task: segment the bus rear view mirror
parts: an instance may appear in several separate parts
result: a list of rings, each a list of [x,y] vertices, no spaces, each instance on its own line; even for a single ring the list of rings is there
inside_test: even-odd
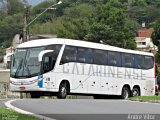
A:
[[[14,53],[10,53],[4,56],[4,63],[7,64],[8,62],[8,57],[12,56]]]
[[[44,54],[52,52],[54,52],[54,50],[44,50],[40,52],[38,57],[38,61],[41,62],[42,62],[42,57],[43,59]]]

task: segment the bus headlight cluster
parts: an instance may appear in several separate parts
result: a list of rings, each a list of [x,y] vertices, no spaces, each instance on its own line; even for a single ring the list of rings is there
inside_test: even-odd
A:
[[[21,85],[19,84],[21,83],[17,82],[10,81],[10,83],[16,85]]]
[[[35,80],[30,81],[30,83],[33,83],[37,82],[37,79]]]

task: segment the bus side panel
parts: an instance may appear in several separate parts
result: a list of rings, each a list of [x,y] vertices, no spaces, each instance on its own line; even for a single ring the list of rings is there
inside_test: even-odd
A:
[[[107,68],[108,80],[108,84],[111,84],[107,87],[109,87],[109,94],[112,95],[119,95],[119,92],[121,91],[117,91],[118,86],[120,86],[120,82],[122,82],[121,79],[120,75],[119,75],[118,71],[121,71],[122,69],[123,68],[109,66]]]
[[[146,85],[147,81],[146,80],[148,79],[145,78],[148,77],[143,75],[146,74],[147,76],[147,73],[153,73],[153,72],[151,69],[150,71],[144,70],[144,71],[140,69],[126,68],[121,68],[120,72],[121,70],[122,72],[122,77],[120,74],[119,77],[117,79],[116,84],[115,82],[117,89],[116,91],[117,95],[121,95],[122,89],[124,85],[130,86],[129,87],[131,92],[133,88],[133,87],[137,87],[137,85],[140,89],[141,96],[142,95],[149,94],[144,92],[147,91],[145,90],[147,87],[148,91],[150,89],[150,91],[153,87],[153,84],[149,83],[147,83],[151,86],[150,87],[149,89],[149,86]],[[153,78],[149,79],[151,80]],[[147,79],[144,80],[142,79]],[[152,76],[151,74],[150,78],[151,76]]]
[[[46,91],[50,91],[54,92],[58,91],[56,89],[56,82],[55,73],[52,71],[49,72],[44,74],[43,75],[43,88],[47,89],[46,90]]]
[[[115,89],[114,88],[114,81],[111,76],[114,74],[109,74],[108,69],[109,69],[108,66],[103,66],[102,69],[101,80],[100,84],[100,88],[101,94],[106,94],[110,95],[114,94]],[[114,69],[113,67],[112,70]]]
[[[132,77],[133,77],[132,73],[132,69],[130,68],[123,68],[119,67],[118,69],[117,67],[117,72],[118,70],[117,74],[117,78],[115,82],[115,88],[116,86],[115,95],[121,95],[122,91],[122,89],[124,86],[125,85],[129,86],[131,89],[132,83]]]
[[[70,85],[70,90],[72,87],[73,75],[72,71],[73,65],[73,63],[66,63],[62,65],[59,65],[56,70],[56,87],[59,91],[59,87],[62,81],[64,80],[68,81]]]
[[[73,87],[71,91],[75,93],[87,93],[88,91],[88,84],[90,77],[88,72],[89,68],[89,65],[88,64],[80,63],[75,63],[73,68],[74,76]]]
[[[91,65],[87,64],[89,65],[87,69],[88,69],[88,79],[87,77],[88,81],[88,94],[93,94],[91,93],[96,94],[100,94],[100,89],[101,75],[102,70],[101,69],[102,66],[100,65]]]
[[[141,76],[142,74],[141,80],[141,84],[142,86],[141,91],[141,95],[144,96],[150,96],[155,94],[155,84],[154,71],[153,73],[154,69],[151,69],[147,70],[142,70]]]

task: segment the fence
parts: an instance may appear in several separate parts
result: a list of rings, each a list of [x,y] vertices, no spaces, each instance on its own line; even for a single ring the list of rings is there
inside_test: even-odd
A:
[[[9,89],[9,83],[5,82],[0,82],[0,99],[13,98],[20,98],[20,94],[15,92],[10,92]]]
[[[0,99],[11,98],[19,98],[20,96],[20,94],[15,92],[10,92],[9,89],[9,78],[10,70],[0,70]]]

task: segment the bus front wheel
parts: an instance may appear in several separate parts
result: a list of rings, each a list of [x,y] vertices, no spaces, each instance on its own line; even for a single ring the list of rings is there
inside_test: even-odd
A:
[[[123,99],[128,99],[126,98],[130,97],[130,91],[128,87],[123,87],[121,97]]]
[[[67,87],[66,83],[61,83],[60,88],[59,86],[59,91],[57,97],[60,99],[65,99],[67,96]]]
[[[31,98],[40,98],[40,95],[37,93],[31,93]]]

